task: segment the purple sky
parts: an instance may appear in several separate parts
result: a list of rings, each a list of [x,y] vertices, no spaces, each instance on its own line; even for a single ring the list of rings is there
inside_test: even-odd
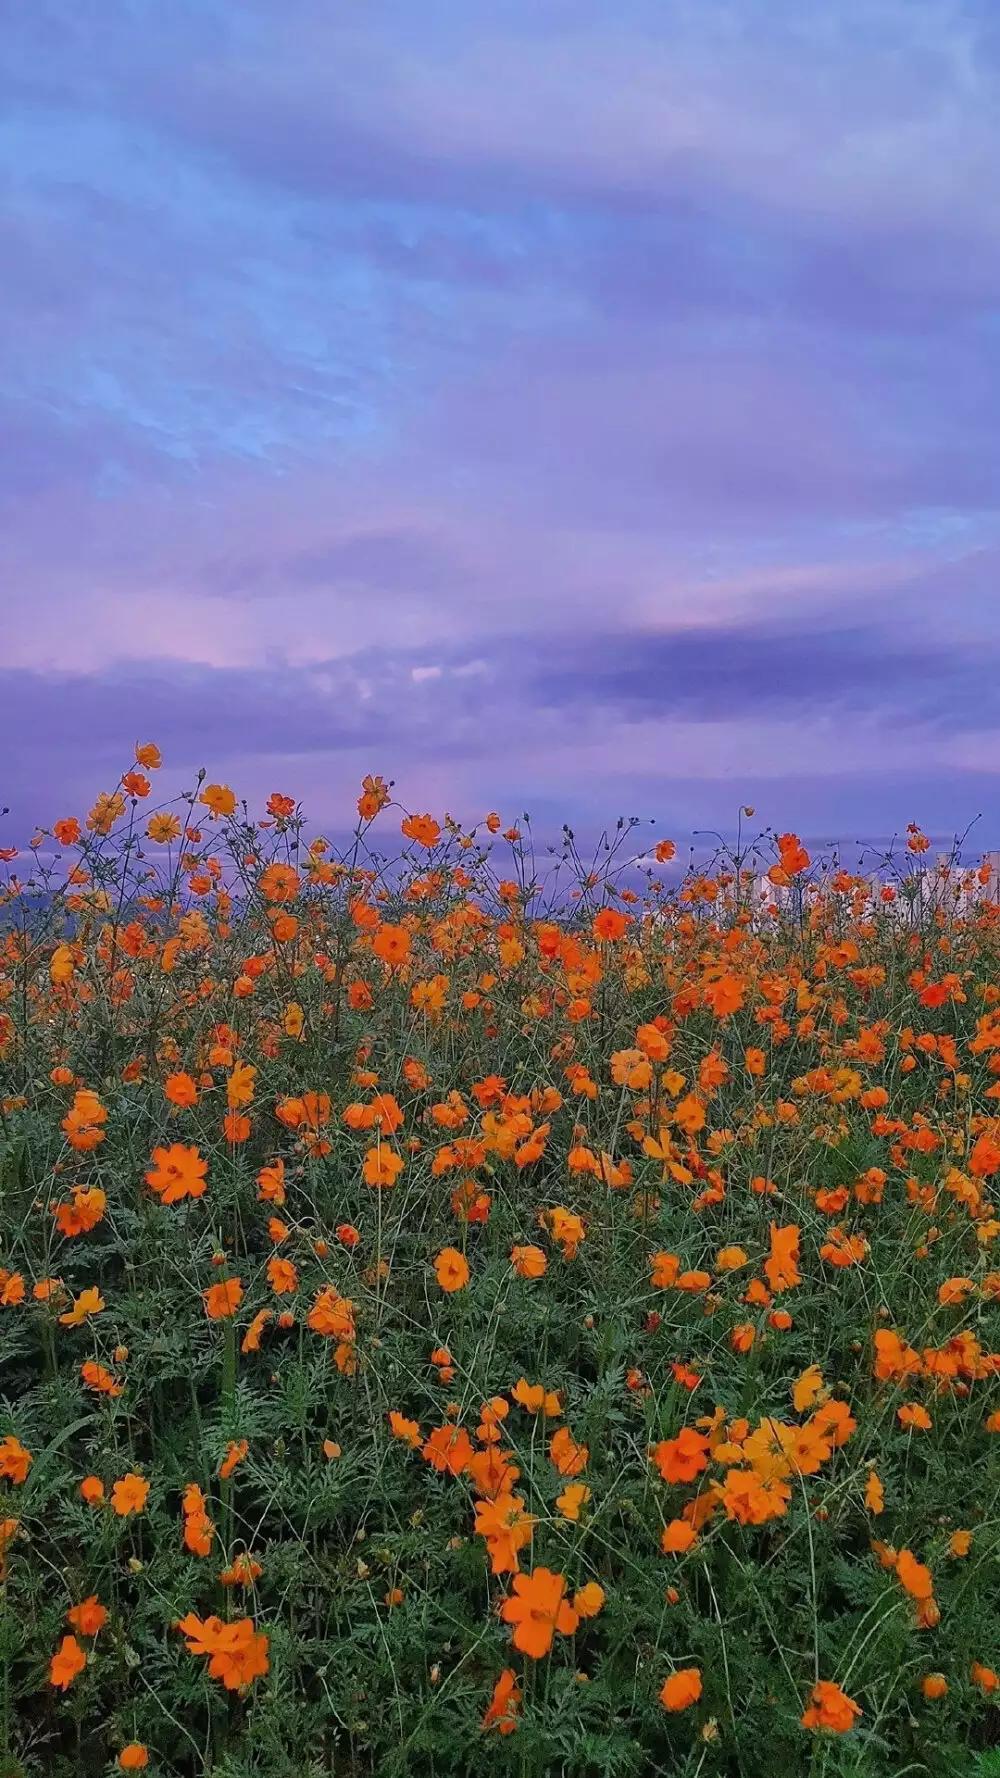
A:
[[[83,806],[126,765],[135,738],[159,740],[173,788],[202,765],[251,797],[286,790],[334,826],[367,769],[393,776],[408,805],[467,816],[530,809],[542,831],[636,812],[676,836],[730,822],[740,801],[810,836],[879,836],[913,818],[946,835],[983,811],[979,844],[1000,844],[1000,15],[996,0],[489,0],[273,0],[38,0],[0,10],[0,363],[0,793],[13,837]]]

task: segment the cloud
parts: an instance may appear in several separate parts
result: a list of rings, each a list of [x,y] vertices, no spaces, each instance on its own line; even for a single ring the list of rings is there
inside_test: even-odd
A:
[[[227,154],[253,173],[322,193],[357,187],[408,197],[432,191],[454,202],[477,191],[489,203],[539,190],[568,198],[608,194],[661,199],[711,183],[788,210],[916,215],[969,212],[970,178],[992,160],[998,59],[995,17],[986,0],[929,0],[918,9],[898,0],[843,0],[819,13],[779,0],[640,0],[624,18],[591,0],[576,5],[516,3],[488,16],[450,2],[417,22],[400,0],[375,0],[362,19],[313,0],[295,0],[291,7],[262,6],[250,14],[222,8],[220,29],[184,80],[150,64],[132,39],[130,62],[139,61],[142,99],[152,98],[166,124]]]
[[[399,590],[446,594],[461,576],[468,573],[457,548],[444,537],[435,534],[426,521],[422,528],[418,523],[354,531],[269,560],[259,555],[209,565],[209,575],[219,593],[270,595],[283,588],[304,591],[347,585],[372,591]]]
[[[276,659],[267,666],[217,667],[161,658],[76,674],[8,670],[0,675],[0,749],[8,759],[30,759],[20,740],[29,728],[39,736],[16,798],[22,819],[31,779],[45,784],[82,737],[94,775],[85,797],[126,766],[136,739],[157,739],[175,775],[230,769],[246,790],[273,789],[276,762],[295,762],[294,776],[280,788],[318,792],[317,819],[336,816],[336,798],[367,769],[408,774],[404,792],[419,802],[430,780],[465,811],[477,808],[487,782],[506,803],[535,792],[548,807],[558,790],[575,810],[598,816],[602,794],[620,804],[631,792],[728,782],[738,798],[743,781],[864,779],[876,757],[881,776],[966,770],[981,777],[992,766],[986,741],[1000,720],[996,657],[968,647],[934,651],[871,621],[844,628],[829,611],[826,623],[795,629],[764,622],[716,627],[596,631],[572,641],[544,631],[531,642],[498,633],[486,638],[481,656],[456,643],[432,659],[424,649],[372,647],[302,665]]]
[[[1000,203],[996,196],[1000,22],[986,0],[843,0],[817,10],[785,0],[638,0],[623,13],[592,0],[513,0],[501,10],[374,0],[359,13],[317,0],[180,0],[168,10],[130,0],[97,14],[56,0],[19,11],[5,31],[0,326],[12,342],[2,385],[0,573],[7,675],[0,727],[22,810],[33,788],[78,802],[151,730],[183,772],[211,762],[244,783],[310,789],[326,811],[361,769],[407,767],[420,804],[528,798],[558,818],[668,786],[676,805],[720,808],[742,773],[818,810],[885,811],[888,788],[984,782],[994,733],[1000,380],[993,344],[1000,291]]]
[[[887,654],[882,637],[863,630],[789,633],[748,628],[693,629],[676,633],[591,635],[585,642],[562,648],[551,664],[535,673],[534,689],[539,701],[558,708],[582,703],[636,718],[665,711],[694,721],[744,716],[748,712],[803,712],[818,708],[851,711],[885,708],[886,696],[905,696],[916,683],[921,690],[934,681],[934,657],[898,649]]]

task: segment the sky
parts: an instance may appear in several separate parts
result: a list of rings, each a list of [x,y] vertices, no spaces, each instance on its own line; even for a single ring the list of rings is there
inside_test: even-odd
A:
[[[980,845],[1000,845],[1000,11],[988,0],[421,0],[0,0],[0,794],[7,838],[84,808],[128,766],[136,739],[160,743],[167,789],[187,788],[199,766],[254,800],[281,789],[330,828],[349,812],[364,771],[392,777],[406,806],[465,818],[530,811],[540,834],[640,815],[666,836],[732,826],[740,803],[811,838],[881,838],[915,820],[943,839],[974,821]]]

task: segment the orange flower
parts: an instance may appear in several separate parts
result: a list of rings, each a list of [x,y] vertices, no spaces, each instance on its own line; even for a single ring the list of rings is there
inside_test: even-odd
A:
[[[517,1727],[516,1705],[520,1702],[522,1694],[517,1684],[514,1670],[506,1667],[500,1674],[495,1685],[490,1703],[482,1719],[481,1726],[484,1731],[495,1729],[503,1736],[511,1734]]]
[[[809,853],[802,845],[798,837],[792,833],[786,833],[778,836],[776,842],[779,852],[779,862],[781,871],[788,877],[795,876],[808,869],[811,861]]]
[[[134,1741],[122,1748],[118,1756],[117,1763],[120,1769],[126,1771],[136,1771],[145,1769],[149,1763],[149,1755],[147,1747],[142,1742]]]
[[[407,816],[401,823],[401,833],[429,850],[436,845],[441,833],[440,825],[428,814]]]
[[[0,1475],[16,1485],[22,1485],[26,1479],[33,1460],[32,1456],[15,1436],[7,1435],[0,1443]]]
[[[395,1410],[391,1410],[388,1417],[390,1428],[394,1437],[409,1445],[410,1449],[415,1449],[420,1445],[422,1436],[419,1425],[416,1421],[408,1419]]]
[[[255,1067],[237,1061],[228,1077],[226,1083],[226,1092],[227,1104],[231,1111],[251,1104],[254,1096],[256,1073]]]
[[[230,1279],[211,1286],[202,1292],[208,1318],[213,1320],[228,1318],[235,1314],[244,1294],[243,1285],[239,1279]]]
[[[7,1554],[8,1548],[18,1532],[20,1523],[18,1519],[11,1517],[0,1518],[0,1583],[7,1578]]]
[[[690,1392],[698,1388],[701,1381],[701,1375],[683,1362],[675,1360],[671,1362],[671,1370],[675,1380],[679,1385]]]
[[[259,1350],[263,1331],[267,1324],[273,1317],[273,1311],[266,1309],[261,1309],[254,1317],[247,1329],[241,1344],[241,1352],[245,1354]]]
[[[236,811],[236,795],[227,785],[210,784],[205,786],[198,799],[210,812],[213,816],[230,816]]]
[[[526,1574],[518,1574],[513,1580],[513,1594],[502,1603],[500,1614],[504,1621],[514,1626],[512,1644],[522,1653],[535,1660],[549,1653],[555,1632],[570,1635],[577,1629],[578,1615],[565,1599],[566,1585],[565,1576],[540,1567]]]
[[[674,1519],[665,1526],[661,1536],[661,1548],[665,1554],[683,1554],[697,1542],[697,1534],[693,1525],[684,1519]]]
[[[512,1399],[529,1412],[537,1414],[541,1413],[547,1417],[558,1417],[561,1413],[560,1396],[555,1392],[547,1391],[542,1384],[529,1384],[523,1376],[510,1391]]]
[[[69,1310],[58,1317],[60,1324],[67,1326],[79,1326],[86,1322],[89,1316],[99,1313],[106,1308],[105,1301],[96,1287],[88,1287],[82,1291]]]
[[[443,1426],[432,1431],[422,1448],[422,1454],[436,1471],[457,1476],[468,1468],[474,1455],[474,1449],[465,1429]]]
[[[73,1629],[83,1636],[95,1637],[107,1621],[108,1614],[106,1609],[99,1601],[96,1594],[93,1594],[79,1604],[69,1609],[67,1613],[67,1620]]]
[[[4,1269],[0,1269],[0,1307],[17,1307],[25,1301],[26,1293],[25,1279],[21,1273],[12,1273]]]
[[[640,1049],[627,1049],[613,1052],[610,1058],[611,1073],[614,1083],[634,1091],[645,1091],[652,1081],[652,1069],[649,1061]]]
[[[707,1468],[711,1441],[707,1437],[687,1426],[674,1439],[660,1441],[651,1451],[651,1457],[663,1480],[669,1483],[684,1483],[692,1481]]]
[[[697,1665],[685,1668],[676,1669],[664,1682],[659,1694],[660,1702],[668,1712],[675,1713],[683,1711],[698,1701],[702,1693],[702,1681],[701,1670]]]
[[[865,1487],[865,1504],[869,1511],[876,1515],[881,1514],[884,1509],[884,1491],[882,1483],[876,1472],[872,1469],[867,1476]]]
[[[653,1254],[650,1281],[654,1288],[663,1289],[670,1288],[675,1285],[681,1269],[681,1262],[676,1254],[661,1251]]]
[[[240,1690],[269,1671],[269,1639],[265,1634],[256,1632],[252,1620],[246,1618],[227,1624],[213,1616],[201,1621],[194,1613],[190,1613],[176,1625],[187,1640],[187,1647],[191,1653],[208,1658],[210,1675],[221,1680],[227,1690]]]
[[[975,1178],[984,1178],[992,1176],[1000,1169],[1000,1144],[993,1135],[985,1133],[979,1136],[971,1151],[968,1164],[968,1171]]]
[[[856,1235],[849,1235],[846,1230],[838,1226],[831,1229],[829,1237],[820,1247],[820,1255],[823,1260],[839,1268],[845,1268],[862,1262],[868,1253],[868,1245],[863,1237]]]
[[[566,1426],[562,1426],[554,1434],[549,1445],[550,1460],[561,1475],[572,1477],[579,1474],[585,1468],[589,1458],[589,1451],[587,1446],[575,1440]]]
[[[404,1161],[394,1150],[384,1144],[367,1149],[363,1162],[363,1176],[366,1184],[372,1187],[390,1187],[394,1185],[404,1166]]]
[[[943,1281],[939,1287],[937,1295],[939,1304],[943,1306],[963,1304],[966,1298],[976,1288],[973,1279],[963,1276],[956,1276]]]
[[[297,1290],[299,1281],[297,1269],[292,1262],[275,1255],[268,1261],[267,1272],[270,1285],[275,1294],[291,1294]]]
[[[705,1107],[700,1098],[694,1093],[688,1093],[678,1100],[673,1113],[673,1120],[688,1138],[693,1138],[704,1128],[706,1121]]]
[[[149,1482],[134,1472],[128,1472],[124,1477],[115,1482],[111,1495],[111,1504],[115,1513],[123,1518],[133,1513],[142,1512],[146,1504],[150,1488]]]
[[[180,1108],[190,1108],[198,1102],[198,1090],[195,1080],[187,1073],[182,1071],[170,1074],[164,1082],[164,1096],[171,1103]]]
[[[836,1448],[842,1447],[849,1439],[857,1427],[857,1422],[852,1416],[847,1403],[832,1399],[823,1403],[812,1416],[809,1426],[817,1435],[828,1440]]]
[[[909,1549],[901,1549],[898,1554],[895,1564],[896,1575],[900,1583],[909,1594],[918,1601],[929,1600],[933,1593],[933,1581],[929,1568],[917,1561]]]
[[[522,1278],[535,1280],[543,1276],[547,1268],[547,1259],[542,1249],[533,1245],[516,1245],[512,1248],[510,1257],[513,1268]]]
[[[392,924],[383,924],[372,941],[372,950],[377,957],[392,968],[398,968],[405,964],[409,957],[411,949],[411,937],[406,927]]]
[[[741,1269],[748,1263],[748,1255],[742,1247],[736,1246],[730,1246],[719,1249],[715,1261],[716,1270],[725,1273]]]
[[[475,1502],[475,1532],[487,1542],[493,1574],[516,1573],[519,1567],[518,1552],[531,1541],[533,1528],[538,1519],[524,1511],[525,1503],[523,1499],[508,1492],[502,1492],[494,1498]]]
[[[593,936],[600,942],[616,942],[624,936],[631,917],[606,906],[598,912],[592,923]]]
[[[480,1410],[480,1422],[476,1430],[477,1440],[487,1444],[498,1443],[502,1437],[502,1425],[511,1410],[509,1404],[503,1397],[497,1396],[483,1404]]]
[[[587,1583],[574,1594],[572,1601],[572,1608],[580,1619],[588,1619],[597,1616],[603,1608],[605,1601],[605,1592],[598,1583],[592,1581]]]
[[[591,1500],[591,1489],[584,1483],[572,1482],[557,1496],[555,1504],[562,1517],[572,1522],[578,1522],[582,1508]]]
[[[261,1201],[274,1203],[280,1207],[286,1202],[284,1161],[279,1159],[262,1167],[257,1176],[258,1196]]]
[[[252,1587],[263,1572],[262,1565],[245,1551],[237,1555],[232,1563],[219,1574],[220,1582],[225,1586],[238,1586],[246,1589]]]
[[[84,1478],[80,1485],[80,1493],[83,1500],[90,1505],[100,1504],[105,1498],[104,1486],[98,1477],[91,1475]]]
[[[57,946],[53,952],[50,962],[50,978],[53,984],[57,985],[71,981],[76,971],[78,960],[73,948],[64,944]]]
[[[332,1286],[327,1286],[319,1291],[307,1317],[307,1324],[314,1332],[343,1341],[354,1342],[355,1332],[352,1301],[340,1296]]]
[[[80,1373],[82,1381],[88,1387],[111,1398],[120,1396],[123,1392],[123,1387],[105,1367],[94,1360],[83,1362]]]
[[[987,1695],[993,1695],[1000,1687],[1000,1676],[991,1668],[976,1661],[972,1661],[970,1669],[970,1681]]]
[[[539,1221],[549,1230],[553,1239],[561,1249],[564,1259],[571,1261],[576,1257],[580,1244],[585,1238],[585,1228],[582,1219],[561,1205],[540,1213]]]
[[[357,811],[362,820],[371,821],[389,801],[389,788],[380,775],[366,774],[362,781],[362,792],[357,801]]]
[[[438,1284],[442,1290],[449,1294],[462,1290],[469,1282],[470,1272],[467,1262],[462,1254],[454,1247],[446,1247],[439,1252],[434,1261],[434,1266]]]
[[[920,1370],[920,1358],[916,1351],[902,1340],[898,1334],[889,1329],[878,1329],[874,1335],[875,1355],[874,1375],[880,1380],[896,1380]]]
[[[193,1554],[204,1558],[210,1553],[215,1527],[207,1513],[204,1494],[197,1484],[192,1483],[185,1489],[182,1499],[182,1511],[184,1519],[183,1545]]]
[[[24,1277],[19,1273],[10,1273],[6,1271],[0,1271],[0,1306],[7,1307],[15,1307],[24,1302],[26,1294],[26,1287]]]
[[[791,1497],[791,1490],[787,1483],[775,1476],[764,1480],[755,1471],[734,1468],[727,1471],[720,1497],[728,1518],[742,1524],[760,1525],[785,1514]]]
[[[298,871],[291,865],[276,860],[267,867],[258,880],[258,888],[262,896],[271,903],[283,903],[293,900],[298,892],[301,881]]]
[[[64,1637],[57,1652],[52,1656],[49,1672],[50,1684],[57,1689],[67,1690],[86,1666],[86,1656],[75,1636],[70,1634]]]
[[[197,1147],[174,1143],[166,1147],[155,1147],[152,1156],[153,1166],[145,1173],[146,1181],[164,1205],[173,1205],[189,1197],[200,1198],[206,1189],[207,1162],[203,1160]]]
[[[862,1714],[860,1707],[842,1691],[840,1687],[829,1681],[819,1681],[812,1689],[809,1703],[800,1720],[804,1728],[840,1734],[849,1732]]]
[[[73,1103],[60,1124],[71,1146],[79,1152],[90,1152],[106,1139],[102,1126],[107,1121],[108,1113],[96,1093],[86,1089],[80,1089],[75,1093]]]
[[[792,1387],[792,1401],[796,1412],[801,1413],[808,1409],[824,1392],[822,1373],[818,1365],[813,1364],[802,1372]]]
[[[716,1018],[724,1020],[742,1008],[746,990],[746,985],[743,979],[727,971],[704,988],[704,999]]]
[[[776,1292],[793,1288],[801,1283],[801,1275],[798,1268],[800,1240],[800,1228],[796,1225],[779,1226],[772,1223],[770,1227],[771,1252],[763,1267],[772,1291]]]
[[[117,793],[100,793],[87,817],[87,826],[88,830],[102,836],[107,835],[124,812],[125,806],[125,798]]]
[[[227,1479],[232,1475],[239,1464],[246,1458],[249,1448],[247,1439],[241,1439],[237,1441],[230,1441],[227,1447],[226,1452],[217,1472],[220,1479]]]
[[[483,1450],[473,1451],[467,1462],[467,1469],[474,1489],[482,1497],[492,1499],[513,1488],[520,1475],[520,1470],[511,1460],[513,1454],[494,1445]]]
[[[103,1217],[107,1202],[106,1195],[99,1187],[73,1187],[71,1203],[56,1205],[53,1210],[59,1232],[67,1238],[72,1238],[89,1231],[98,1224]]]

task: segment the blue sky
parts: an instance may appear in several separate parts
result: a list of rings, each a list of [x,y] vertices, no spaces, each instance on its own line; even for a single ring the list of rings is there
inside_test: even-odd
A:
[[[630,813],[655,816],[663,832],[729,824],[740,802],[814,837],[876,837],[917,818],[943,837],[983,811],[982,844],[999,843],[1000,13],[984,0],[739,0],[334,6],[327,0],[40,1],[6,17],[1,45],[0,563],[5,645],[0,658],[0,793],[18,830],[77,810],[118,775],[137,737],[159,740],[177,786],[203,764],[252,798],[284,789],[332,825],[369,769],[391,775],[408,804],[473,817],[490,807],[584,825]]]

